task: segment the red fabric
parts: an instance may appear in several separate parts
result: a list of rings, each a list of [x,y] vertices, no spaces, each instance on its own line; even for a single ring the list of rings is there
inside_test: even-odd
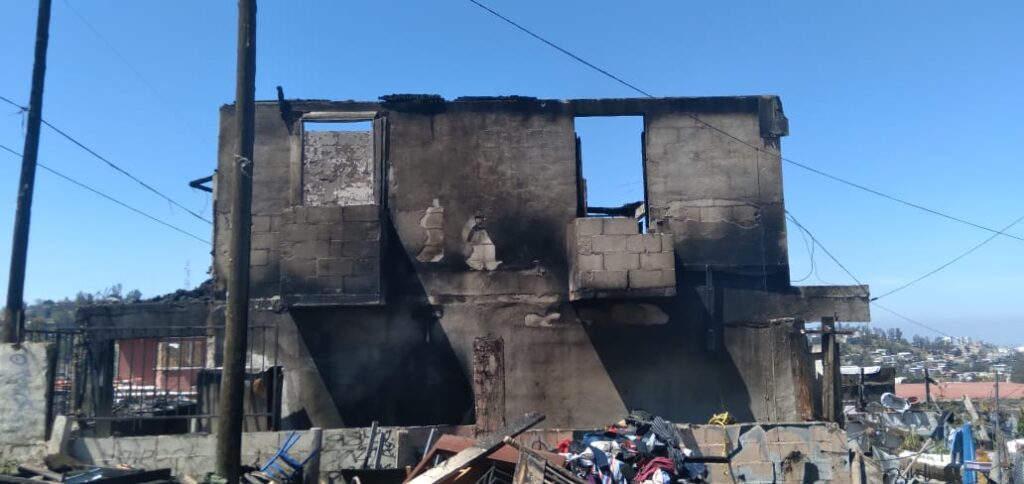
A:
[[[569,452],[569,448],[572,440],[567,438],[559,442],[556,447],[558,453],[564,454]]]
[[[670,472],[674,471],[675,467],[673,462],[670,458],[664,457],[656,457],[646,463],[637,475],[635,480],[639,482],[643,482],[653,475],[658,470],[665,470]]]

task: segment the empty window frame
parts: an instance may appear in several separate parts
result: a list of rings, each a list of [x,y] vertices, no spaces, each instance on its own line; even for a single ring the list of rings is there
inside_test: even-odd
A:
[[[646,184],[643,152],[644,116],[579,116],[574,119],[577,138],[577,169],[579,185],[578,216],[617,216],[636,218],[639,230],[646,226]]]
[[[370,117],[349,119],[304,119],[302,134],[302,204],[310,206],[342,206],[377,204],[377,171],[375,167],[373,121]]]

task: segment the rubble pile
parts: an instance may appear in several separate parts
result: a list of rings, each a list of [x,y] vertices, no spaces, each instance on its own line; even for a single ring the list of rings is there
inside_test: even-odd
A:
[[[706,466],[695,461],[699,457],[695,451],[686,447],[679,430],[673,423],[641,411],[636,411],[603,432],[584,434],[581,439],[574,440],[566,439],[558,444],[557,452],[566,457],[566,467],[580,479],[588,482],[620,484],[634,483],[704,482],[707,476]]]

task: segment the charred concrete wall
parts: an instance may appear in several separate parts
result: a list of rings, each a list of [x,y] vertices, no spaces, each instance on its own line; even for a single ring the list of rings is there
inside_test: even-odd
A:
[[[726,409],[742,420],[779,420],[801,415],[793,399],[777,398],[794,383],[792,367],[765,366],[765,354],[799,352],[788,337],[765,338],[762,328],[744,323],[767,323],[754,306],[729,328],[723,327],[722,288],[789,290],[778,144],[784,119],[774,97],[549,101],[521,98],[444,100],[428,97],[398,97],[379,103],[292,101],[286,105],[258,102],[253,211],[253,295],[265,298],[283,296],[280,301],[254,305],[252,320],[287,328],[287,348],[280,351],[286,369],[285,414],[293,426],[416,425],[473,422],[473,340],[487,334],[504,342],[505,415],[542,411],[550,427],[592,427],[619,419],[628,409],[643,408],[676,421],[702,421]],[[569,280],[578,275],[569,255],[582,187],[573,126],[577,115],[645,115],[650,226],[658,237],[635,233],[634,250],[648,239],[671,242],[675,261],[660,261],[657,291],[631,291],[627,278],[621,293],[572,302]],[[233,142],[231,106],[224,107],[216,200],[217,218],[214,275],[217,286],[223,288]],[[303,123],[333,119],[374,119],[371,135],[334,137],[329,153],[308,149]],[[380,253],[377,264],[350,265],[346,246],[357,235]],[[697,114],[769,151],[756,152],[693,122],[685,113]],[[345,277],[363,277],[379,271],[379,298],[361,297],[347,286]],[[379,207],[378,233],[366,229],[367,220],[347,220],[347,210],[357,207]],[[372,204],[351,206],[365,194],[366,136],[372,140]],[[310,167],[310,152],[337,162],[338,168]],[[651,257],[664,259],[664,245]],[[345,297],[323,300],[325,292]],[[619,256],[612,263],[632,264]],[[359,166],[343,167],[350,158]]]

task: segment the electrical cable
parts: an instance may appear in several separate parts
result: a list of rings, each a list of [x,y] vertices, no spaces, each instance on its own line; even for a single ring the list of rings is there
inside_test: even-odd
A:
[[[787,218],[795,224],[800,230],[804,231],[819,248],[831,259],[852,279],[862,288],[865,287],[856,276],[829,251],[818,239],[787,210],[786,212]],[[953,337],[947,333],[910,318],[879,304],[872,299],[869,303],[894,315],[910,323],[944,336]],[[868,295],[865,289],[865,298]]]
[[[185,125],[198,137],[204,140],[209,139],[199,133],[201,132],[171,103],[156,88],[109,40],[81,14],[78,10],[74,8],[68,0],[64,0],[65,6],[123,63],[151,92],[157,99]]]
[[[210,245],[210,242],[183,229],[162,220],[132,206],[68,176],[37,161],[39,167],[63,179],[106,199],[132,211],[162,225],[208,245]],[[22,154],[6,146],[0,144],[0,148],[20,158]]]
[[[784,211],[788,219],[794,223],[799,228],[807,234],[816,245],[852,279],[854,280],[861,289],[865,291],[864,297],[868,297],[868,294],[865,288],[866,286],[819,241],[808,229],[795,218],[789,210]]]
[[[212,221],[202,216],[169,197],[111,161],[99,154],[60,129],[51,124],[43,118],[41,122],[65,138],[103,162],[109,166],[170,203],[180,208],[200,220],[212,225]],[[17,104],[5,97],[0,96],[0,100],[27,112],[28,108]]]
[[[1013,235],[942,212],[865,186],[842,178],[782,156],[781,153],[768,151],[705,121],[692,113],[683,113],[703,126],[713,130],[758,152],[763,152],[772,156],[778,156],[782,161],[843,184],[910,207],[944,218],[982,230],[1015,239],[1024,243],[1024,237]],[[656,97],[651,94],[560,46],[487,6],[477,0],[466,0],[523,32],[597,72],[642,95],[651,98]]]
[[[902,285],[885,293],[871,299],[872,302],[902,290],[927,278],[939,272],[949,266],[953,264],[987,244],[996,238],[999,234],[992,235],[980,243],[934,269],[926,273],[921,276]],[[1024,220],[1023,215],[1012,222],[999,232],[1004,232]]]
[[[944,336],[952,338],[954,337],[947,333],[915,320],[910,318],[895,311],[876,302],[871,302],[871,304],[905,321]]]

